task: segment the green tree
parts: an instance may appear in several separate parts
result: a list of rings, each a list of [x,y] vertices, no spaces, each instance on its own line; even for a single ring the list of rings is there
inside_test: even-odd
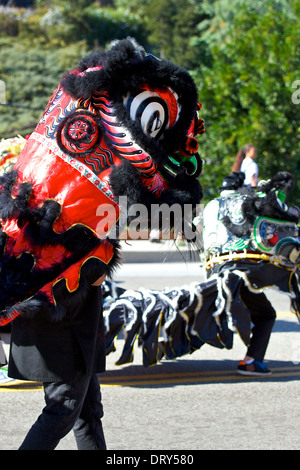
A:
[[[5,100],[5,104],[0,105],[0,139],[11,137],[18,134],[26,135],[28,133],[32,132],[37,122],[40,118],[49,99],[65,72],[74,67],[87,51],[85,43],[79,43],[56,50],[46,52],[36,47],[29,48],[15,39],[11,40],[0,39],[0,78],[4,81],[6,94]]]
[[[21,42],[49,49],[67,46],[84,40],[89,48],[104,48],[113,40],[133,36],[141,43],[146,43],[147,34],[142,20],[135,14],[131,13],[128,9],[115,8],[109,4],[113,2],[104,2],[110,6],[99,6],[99,3],[91,0],[75,0],[71,2],[54,0],[37,0],[35,9],[4,8],[0,10],[0,37],[17,37]]]
[[[114,0],[115,6],[136,16],[143,23],[147,36],[148,45],[154,54],[162,58],[170,60],[186,68],[191,69],[196,66],[200,58],[198,42],[193,45],[192,40],[197,26],[203,17],[202,11],[198,6],[202,1],[197,0],[195,5],[193,0]]]
[[[277,2],[267,0],[261,3],[263,9],[244,1],[226,26],[226,32],[221,42],[215,37],[211,42],[212,67],[199,66],[195,76],[200,92],[200,100],[203,104],[203,113],[206,123],[206,134],[201,140],[202,153],[205,163],[202,179],[207,199],[215,196],[224,176],[230,172],[234,157],[238,149],[249,142],[257,146],[260,178],[270,178],[279,170],[291,171],[295,175],[296,189],[293,194],[296,203],[300,204],[300,189],[297,181],[300,170],[300,135],[299,106],[292,101],[294,82],[299,78],[300,53],[298,45],[300,37],[299,2],[295,0]]]
[[[76,0],[72,2],[52,0],[38,0],[35,9],[4,8],[0,10],[0,80],[5,82],[6,103],[0,104],[0,138],[12,136],[19,133],[24,134],[30,133],[34,128],[41,115],[50,96],[65,72],[76,65],[81,58],[95,48],[105,48],[111,40],[132,36],[142,43],[146,41],[145,30],[132,13],[112,8],[105,8],[90,0]]]
[[[198,66],[199,61],[201,60],[202,52],[198,45],[193,43],[193,38],[197,25],[201,23],[205,17],[201,8],[196,8],[190,0],[176,0],[176,11],[174,15],[174,27],[172,33],[172,48],[170,58],[176,63],[185,67],[190,70]],[[203,3],[198,1],[198,7]]]
[[[146,27],[149,34],[148,40],[156,53],[162,58],[171,60],[180,65],[189,69],[195,68],[199,60],[198,47],[193,45],[192,41],[194,30],[203,17],[201,10],[196,9],[191,0],[158,0],[156,1],[150,1],[145,8],[146,22]]]
[[[147,25],[149,32],[149,40],[162,59],[170,58],[172,54],[172,38],[173,34],[172,31],[174,27],[174,18],[176,11],[176,2],[173,0],[160,0],[155,2],[151,2],[145,9],[147,17]]]

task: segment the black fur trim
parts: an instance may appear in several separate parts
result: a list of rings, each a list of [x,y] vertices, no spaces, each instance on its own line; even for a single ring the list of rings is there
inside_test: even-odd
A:
[[[15,302],[13,306],[7,307],[4,311],[0,312],[0,317],[12,318],[15,311],[16,311],[26,318],[31,319],[38,315],[42,311],[50,321],[51,318],[63,319],[63,315],[59,315],[59,310],[55,311],[56,310],[55,305],[51,305],[45,295],[39,293],[33,298],[27,299],[23,301],[19,302]]]
[[[199,204],[202,197],[202,189],[199,181],[187,175],[179,175],[174,181],[171,189],[165,190],[158,199],[143,186],[139,173],[129,162],[124,162],[119,166],[111,168],[110,183],[113,193],[117,196],[126,195],[128,199],[128,204],[143,203],[147,208],[151,204],[163,203],[172,204],[178,203],[179,205],[190,204],[196,205]]]
[[[241,207],[244,218],[243,223],[237,224],[233,223],[228,215],[225,214],[221,220],[228,230],[237,236],[241,237],[249,233],[252,228],[256,218],[262,216],[272,218],[279,220],[297,223],[298,221],[298,216],[290,213],[286,210],[278,200],[276,191],[280,190],[284,192],[287,199],[294,186],[294,181],[292,175],[288,172],[278,172],[275,176],[265,183],[258,187],[253,188],[244,186],[241,187],[237,190],[240,195],[244,197]]]
[[[221,221],[228,230],[229,231],[238,237],[242,237],[250,233],[250,231],[253,225],[252,221],[248,220],[250,219],[252,220],[253,216],[252,214],[249,214],[247,219],[244,220],[243,223],[239,224],[238,225],[232,222],[229,216],[224,216],[221,220],[220,218]]]
[[[113,192],[115,196],[127,196],[128,200],[128,205],[134,204],[140,202],[148,207],[152,200],[152,196],[143,185],[141,181],[140,176],[137,170],[127,161],[123,161],[121,165],[112,167],[110,178],[110,185]]]
[[[27,202],[31,194],[32,187],[31,183],[27,182],[22,183],[17,186],[17,170],[12,171],[7,173],[0,177],[0,218],[4,221],[13,218],[24,215],[27,210]]]
[[[294,179],[291,173],[285,171],[281,171],[277,173],[272,178],[265,183],[260,186],[259,189],[263,192],[268,193],[272,190],[276,190],[278,189],[283,190],[287,197],[288,197],[293,189],[294,189]]]

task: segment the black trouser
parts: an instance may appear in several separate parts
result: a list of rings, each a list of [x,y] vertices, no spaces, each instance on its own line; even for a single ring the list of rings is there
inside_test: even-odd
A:
[[[276,312],[267,298],[264,293],[258,293],[258,294],[250,292],[246,286],[242,286],[241,291],[241,297],[250,312],[253,325],[252,334],[250,345],[247,351],[247,355],[254,358],[259,361],[262,362],[264,358],[268,345],[271,334],[276,317]]]
[[[79,450],[106,450],[106,446],[102,426],[101,419],[103,415],[103,409],[101,399],[101,393],[97,375],[88,376],[78,372],[76,377],[71,382],[48,382],[44,383],[44,392],[46,405],[41,414],[28,433],[19,450],[54,450],[61,439],[73,429],[75,435],[77,446]]]

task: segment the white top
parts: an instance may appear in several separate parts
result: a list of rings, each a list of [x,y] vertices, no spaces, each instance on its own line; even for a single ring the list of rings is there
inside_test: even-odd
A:
[[[254,160],[248,157],[243,160],[240,171],[244,173],[245,175],[244,185],[251,185],[251,179],[253,175],[254,177],[257,185],[258,181],[258,172],[259,174],[258,166]]]

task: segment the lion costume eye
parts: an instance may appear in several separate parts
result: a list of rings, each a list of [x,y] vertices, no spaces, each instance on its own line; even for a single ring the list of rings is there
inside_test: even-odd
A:
[[[132,120],[137,123],[145,134],[155,139],[159,139],[162,135],[165,129],[172,127],[178,118],[179,113],[179,109],[177,101],[177,96],[170,89],[153,91],[148,89],[139,92],[135,95],[128,96],[125,101],[125,105],[129,113]]]

